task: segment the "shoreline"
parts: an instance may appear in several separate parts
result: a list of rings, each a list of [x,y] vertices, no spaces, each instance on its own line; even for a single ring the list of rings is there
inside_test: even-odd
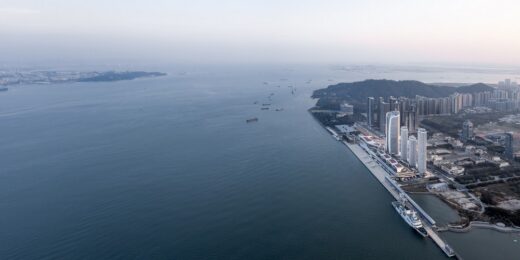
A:
[[[429,236],[438,247],[445,253],[447,257],[455,257],[460,260],[460,258],[444,239],[439,236],[436,231],[437,229],[435,221],[405,192],[400,188],[396,182],[392,180],[386,171],[376,162],[375,162],[363,148],[356,144],[352,144],[340,139],[338,134],[330,127],[324,126],[325,130],[331,134],[334,138],[344,144],[366,168],[394,198],[394,199],[399,200],[400,193],[405,195],[411,207],[415,209],[423,220],[423,225]]]
[[[500,226],[496,224],[490,222],[477,220],[467,221],[462,224],[457,224],[453,222],[447,224],[445,228],[440,228],[436,231],[442,232],[467,233],[475,229],[485,229],[492,230],[503,233],[520,233],[520,227],[514,226]],[[463,217],[461,214],[461,209],[448,201],[442,196],[437,193],[433,192],[408,192],[406,193],[428,196],[432,196],[437,198],[450,208],[455,211],[459,218]]]
[[[441,231],[449,231],[455,233],[465,233],[469,232],[474,229],[484,229],[493,230],[502,233],[520,233],[520,228],[518,227],[500,226],[488,222],[480,221],[472,221],[465,227],[448,224],[447,230],[438,230]]]

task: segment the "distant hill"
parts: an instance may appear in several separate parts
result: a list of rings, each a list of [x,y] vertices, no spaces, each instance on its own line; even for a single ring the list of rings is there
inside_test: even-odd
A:
[[[490,86],[483,83],[482,83],[473,84],[473,85],[457,87],[456,90],[456,92],[461,93],[474,93],[487,91],[491,91],[495,88],[490,87]]]
[[[319,98],[317,106],[326,109],[336,109],[341,101],[347,101],[353,104],[358,109],[366,103],[366,98],[371,97],[388,97],[388,96],[413,98],[417,95],[435,98],[448,96],[456,92],[461,93],[473,93],[487,91],[492,91],[494,88],[485,84],[481,83],[466,86],[456,87],[441,86],[428,84],[418,81],[408,80],[404,81],[384,80],[378,80],[370,79],[361,82],[345,83],[341,83],[329,86],[327,88],[314,91],[312,98]]]
[[[121,72],[113,71],[108,71],[106,72],[100,72],[93,76],[81,78],[77,81],[82,82],[99,82],[114,81],[127,80],[131,80],[144,77],[154,77],[165,76],[165,73],[157,72],[132,71],[125,71]]]

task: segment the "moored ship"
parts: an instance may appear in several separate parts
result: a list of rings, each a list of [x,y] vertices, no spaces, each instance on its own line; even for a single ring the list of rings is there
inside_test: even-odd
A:
[[[413,228],[420,234],[424,237],[428,236],[427,232],[423,226],[423,225],[415,210],[409,209],[405,204],[405,203],[397,201],[395,201],[391,203],[393,206],[406,223]]]

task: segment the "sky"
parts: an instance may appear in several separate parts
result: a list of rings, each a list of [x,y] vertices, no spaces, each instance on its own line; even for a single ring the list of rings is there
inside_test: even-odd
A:
[[[383,63],[387,64],[410,63],[432,63],[520,65],[520,1],[514,0],[341,0],[261,0],[109,0],[0,0],[0,64],[18,63],[75,62],[113,62],[126,61],[208,63]]]

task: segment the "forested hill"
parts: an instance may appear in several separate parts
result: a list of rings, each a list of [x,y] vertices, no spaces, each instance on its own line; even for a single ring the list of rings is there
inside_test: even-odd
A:
[[[315,98],[326,96],[348,97],[357,100],[366,98],[371,96],[376,97],[384,97],[391,96],[398,97],[402,96],[407,97],[414,97],[417,95],[428,97],[445,97],[456,92],[463,93],[470,93],[488,91],[492,91],[493,88],[482,83],[466,86],[458,87],[454,87],[430,85],[419,81],[414,81],[410,80],[406,81],[380,80],[374,80],[372,79],[359,82],[347,83],[341,83],[327,87],[327,88],[314,91],[313,96]]]
[[[371,79],[365,81],[349,83],[341,83],[329,86],[327,88],[314,91],[312,98],[319,98],[318,106],[325,108],[331,108],[336,106],[339,101],[347,101],[358,107],[366,102],[366,97],[386,97],[390,96],[399,97],[414,97],[417,95],[428,97],[446,97],[456,92],[461,93],[473,93],[487,91],[493,91],[492,87],[482,83],[458,87],[440,86],[427,84],[422,82],[409,80],[405,81],[383,80],[375,80]]]

